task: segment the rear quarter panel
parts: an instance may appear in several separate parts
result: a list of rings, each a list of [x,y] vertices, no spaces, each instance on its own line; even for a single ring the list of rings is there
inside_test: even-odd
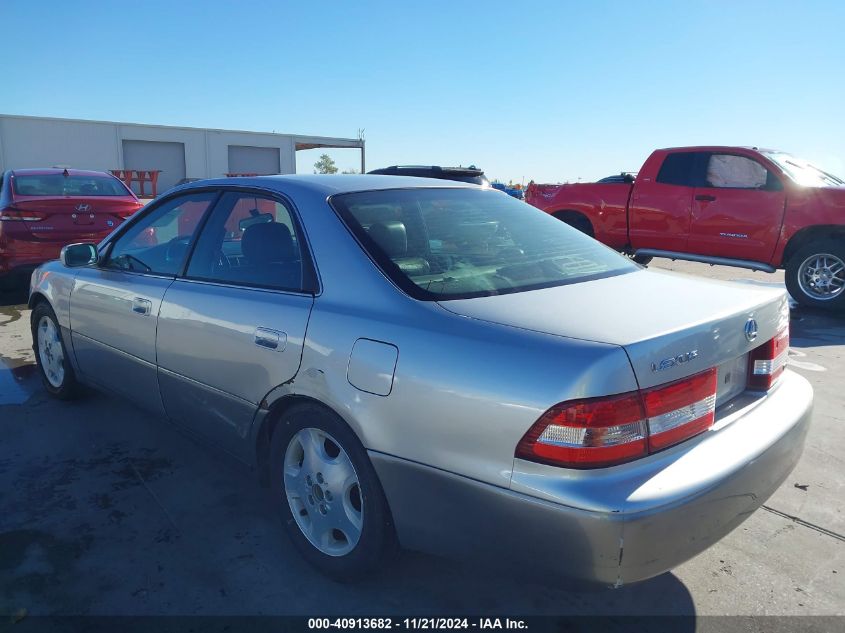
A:
[[[787,189],[786,210],[779,240],[773,256],[772,264],[778,266],[786,265],[783,260],[784,252],[790,239],[805,228],[816,226],[837,226],[845,229],[845,188],[824,188],[802,187],[791,183]],[[787,177],[781,176],[782,180],[787,181]]]

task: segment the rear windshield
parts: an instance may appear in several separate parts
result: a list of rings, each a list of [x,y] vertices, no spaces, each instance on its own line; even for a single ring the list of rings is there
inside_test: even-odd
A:
[[[126,196],[130,193],[123,184],[115,178],[107,176],[85,176],[73,175],[65,176],[60,173],[57,174],[31,175],[15,175],[13,179],[15,194],[23,196]]]
[[[503,294],[574,283],[633,271],[639,268],[619,254],[544,212],[495,190],[426,188],[376,191],[345,194],[332,197],[331,203],[382,270],[410,295],[424,300],[446,300]]]

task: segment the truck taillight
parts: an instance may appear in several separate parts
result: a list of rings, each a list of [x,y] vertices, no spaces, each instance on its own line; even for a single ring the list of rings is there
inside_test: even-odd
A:
[[[596,468],[624,463],[663,449],[690,438],[708,429],[713,424],[717,386],[717,369],[713,368],[688,378],[649,389],[608,397],[564,402],[551,408],[537,420],[519,442],[515,455],[521,459],[572,468]]]
[[[751,351],[749,355],[747,388],[757,390],[767,390],[772,387],[783,372],[787,363],[789,346],[789,330],[787,326],[767,342]]]

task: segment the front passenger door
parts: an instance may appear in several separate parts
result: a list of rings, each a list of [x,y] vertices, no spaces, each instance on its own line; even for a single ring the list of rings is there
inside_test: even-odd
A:
[[[70,314],[74,354],[84,379],[117,392],[158,413],[163,412],[157,381],[155,345],[157,318],[164,293],[183,266],[201,220],[216,198],[216,193],[198,192],[167,199],[135,221],[113,243],[99,266],[79,269],[70,298]]]
[[[261,400],[274,388],[294,378],[299,368],[308,320],[314,299],[315,278],[293,210],[286,202],[261,194],[234,191],[224,194],[202,231],[184,277],[176,280],[166,292],[159,317],[157,342],[160,388],[168,417],[246,460],[253,448],[244,443]]]

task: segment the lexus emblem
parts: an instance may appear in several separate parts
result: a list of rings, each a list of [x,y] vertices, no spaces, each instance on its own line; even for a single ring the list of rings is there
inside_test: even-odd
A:
[[[90,211],[92,205],[84,203],[79,203],[75,208],[76,211],[80,213],[86,213]]]
[[[749,342],[753,342],[757,338],[758,332],[758,325],[755,319],[751,318],[746,322],[744,329],[745,337]]]

